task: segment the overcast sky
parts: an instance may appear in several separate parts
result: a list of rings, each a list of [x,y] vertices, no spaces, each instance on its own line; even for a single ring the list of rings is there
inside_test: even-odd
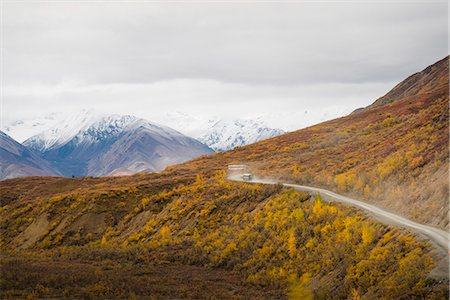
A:
[[[392,1],[362,3],[358,1],[260,2],[216,2],[74,1],[3,1],[3,123],[47,114],[56,111],[73,111],[83,108],[94,108],[103,112],[132,114],[147,118],[175,110],[201,118],[216,116],[244,118],[270,115],[275,127],[301,127],[348,113],[356,108],[367,105],[386,92],[402,79],[447,55],[447,1],[396,2]]]

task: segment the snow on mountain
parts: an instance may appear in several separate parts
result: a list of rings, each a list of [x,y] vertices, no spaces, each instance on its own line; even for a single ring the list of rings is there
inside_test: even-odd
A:
[[[17,141],[21,143],[30,137],[40,133],[47,130],[53,126],[59,121],[63,118],[62,113],[52,113],[43,117],[39,117],[27,119],[17,120],[7,124],[1,130],[12,137]]]
[[[68,176],[83,176],[87,175],[100,176],[111,174],[130,174],[142,171],[159,171],[170,165],[180,163],[205,154],[213,153],[213,149],[217,151],[224,151],[273,137],[282,134],[283,130],[269,127],[262,118],[256,119],[235,120],[214,118],[208,119],[194,117],[184,113],[174,112],[155,116],[150,119],[155,123],[131,115],[106,115],[90,110],[82,110],[76,113],[54,113],[44,117],[13,122],[4,127],[5,131],[17,139],[24,140],[23,145],[49,163],[48,167],[54,172]]]
[[[208,119],[197,118],[181,112],[173,112],[152,117],[152,120],[157,119],[159,123],[169,126],[187,135],[195,138],[217,151],[226,151],[241,146],[253,143],[283,134],[285,131],[281,129],[268,126],[266,120],[262,117],[251,119],[231,119],[217,118],[213,117]]]
[[[90,110],[83,110],[76,114],[70,115],[59,121],[51,127],[44,131],[26,140],[23,145],[38,151],[44,152],[56,147],[62,146],[70,141],[77,145],[85,143],[89,143],[100,142],[118,136],[125,130],[129,131],[140,127],[144,127],[156,134],[170,138],[181,135],[182,134],[166,126],[161,125],[157,125],[146,120],[130,115],[103,115],[97,112]]]
[[[180,133],[170,128],[153,124],[141,119],[129,125],[117,139],[109,146],[99,153],[88,162],[88,174],[102,175],[111,174],[129,174],[144,171],[159,171],[170,165],[181,163],[201,155],[214,153],[214,151],[207,146],[196,140]]]
[[[286,132],[280,129],[267,128],[263,121],[257,120],[233,120],[229,121],[221,120],[216,122],[211,121],[207,131],[197,139],[217,151],[226,151],[236,147],[254,143],[260,141],[280,135]]]
[[[107,136],[119,132],[136,117],[130,116],[124,119],[114,115],[106,116],[90,110],[84,110],[75,114],[54,113],[46,117],[28,120],[17,121],[6,126],[5,131],[18,140],[23,141],[33,136],[26,144],[34,149],[41,151],[62,145],[75,138],[77,143],[81,143],[86,139],[96,139],[101,140],[100,134]],[[205,118],[197,117],[181,112],[174,111],[163,114],[154,114],[147,118],[158,124],[163,124],[200,141],[217,151],[224,151],[229,150],[237,146],[241,146],[253,143],[285,133],[286,132],[270,123],[270,116],[261,117],[252,119],[227,119],[215,117]],[[82,131],[91,125],[91,132]]]
[[[90,111],[82,111],[57,122],[54,126],[26,140],[23,145],[37,152],[45,159],[51,162],[64,176],[81,176],[88,175],[101,176],[120,171],[121,174],[129,174],[141,171],[159,171],[172,164],[180,163],[204,154],[212,153],[213,151],[202,143],[168,127],[158,125],[134,116],[124,115],[103,115]]]
[[[169,112],[162,114],[153,114],[148,118],[159,124],[163,124],[194,138],[198,138],[206,132],[209,127],[209,119],[199,118],[182,112],[175,111],[173,112]],[[209,118],[214,120],[214,118]]]
[[[52,148],[63,145],[75,137],[79,140],[83,140],[83,136],[88,137],[95,132],[92,131],[101,132],[102,123],[108,126],[105,123],[101,122],[101,116],[96,112],[89,110],[83,110],[78,113],[67,115],[60,115],[58,120],[51,126],[45,130],[25,140],[23,144],[28,147],[41,152],[44,152]],[[90,132],[86,132],[87,129],[93,125]]]

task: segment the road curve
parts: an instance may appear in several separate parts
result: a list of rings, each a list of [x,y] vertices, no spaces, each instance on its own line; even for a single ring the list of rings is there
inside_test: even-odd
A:
[[[281,183],[287,187],[291,187],[298,190],[310,192],[314,194],[320,193],[324,200],[344,203],[361,209],[367,212],[381,222],[390,225],[394,225],[405,228],[408,228],[428,238],[447,254],[449,251],[449,236],[448,232],[437,228],[412,221],[406,218],[387,211],[373,205],[365,203],[365,202],[344,196],[325,189],[295,184],[285,183]],[[274,181],[261,179],[256,177],[250,181],[245,181],[248,182],[266,184],[274,184],[278,183]],[[239,175],[229,176],[229,180],[238,181],[243,181]]]

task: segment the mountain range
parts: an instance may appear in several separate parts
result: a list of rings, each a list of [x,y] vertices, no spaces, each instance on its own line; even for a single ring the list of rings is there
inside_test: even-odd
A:
[[[215,152],[200,142],[168,127],[155,124],[133,116],[110,115],[104,116],[88,111],[73,115],[61,120],[46,130],[25,140],[22,145],[3,133],[0,148],[6,154],[1,157],[2,169],[2,178],[19,177],[35,175],[62,175],[68,177],[86,176],[127,175],[143,171],[159,171],[170,165],[177,164],[202,155]]]
[[[268,125],[267,117],[245,118],[228,118],[220,117],[200,118],[194,117],[185,113],[177,112],[170,112],[156,117],[159,124],[164,124],[182,132],[197,139],[216,151],[221,152],[227,151],[238,147],[247,145],[286,133],[286,131],[282,129],[274,127]]]
[[[205,144],[212,149],[219,152],[230,150],[236,147],[246,145],[283,134],[287,131],[269,126],[263,117],[254,118],[240,119],[213,117],[205,119],[194,117],[185,113],[179,112],[171,112],[165,114],[152,116],[151,119],[154,123],[164,125],[180,132],[187,136],[195,138]],[[63,135],[70,134],[70,130],[75,130],[80,127],[93,116],[101,114],[93,110],[84,109],[78,112],[72,113],[52,113],[43,117],[39,117],[21,120],[17,120],[7,124],[4,128],[5,132],[20,142],[39,135],[46,131],[46,136],[39,139],[46,139],[48,144],[57,139],[64,139]],[[55,126],[64,126],[64,128],[55,128]]]
[[[197,117],[181,112],[170,112],[161,115],[153,116],[152,119],[157,120],[158,123],[168,126],[197,139],[216,151],[221,152],[227,151],[238,147],[247,145],[286,133],[285,130],[269,125],[270,116],[261,116],[253,118],[237,118],[215,117],[203,118]]]
[[[39,175],[53,176],[60,175],[71,177],[86,176],[127,175],[143,171],[159,171],[170,165],[180,163],[204,154],[209,154],[215,151],[225,151],[283,134],[283,130],[270,128],[260,119],[234,120],[212,120],[202,121],[181,113],[173,113],[159,120],[166,123],[174,124],[178,128],[183,129],[195,138],[190,137],[170,127],[150,122],[134,116],[126,115],[105,115],[92,110],[82,110],[78,112],[61,114],[53,113],[44,117],[16,121],[5,126],[4,138],[0,144],[0,148],[6,153],[11,143],[22,150],[14,151],[14,161],[11,155],[6,155],[1,158],[2,168],[0,178],[6,178]],[[31,158],[33,162],[32,167],[23,167],[23,163],[29,163]],[[14,135],[22,144],[16,142],[7,134]]]

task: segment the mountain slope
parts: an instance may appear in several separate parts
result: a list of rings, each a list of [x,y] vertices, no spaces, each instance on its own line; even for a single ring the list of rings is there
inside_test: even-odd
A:
[[[95,158],[89,161],[88,168],[88,174],[121,174],[130,174],[143,171],[150,171],[161,170],[168,166],[180,163],[204,154],[214,153],[207,146],[192,138],[185,136],[178,132],[167,127],[164,128],[147,122],[143,120],[138,120],[129,126],[113,144]]]
[[[0,131],[0,179],[31,176],[55,176],[60,174],[52,168],[50,164],[42,159],[37,155],[19,143],[3,132]]]
[[[133,116],[121,116],[117,115],[101,116],[88,112],[83,112],[82,114],[76,115],[46,131],[28,139],[23,143],[29,148],[39,152],[44,158],[52,163],[64,176],[82,176],[86,175],[103,176],[111,173],[118,174],[130,174],[141,171],[158,171],[163,169],[168,165],[182,162],[204,154],[213,153],[211,149],[197,141],[167,127],[159,126]]]
[[[426,298],[439,299],[448,291],[447,281],[426,278],[434,265],[434,260],[426,243],[418,241],[409,235],[366,218],[360,213],[343,206],[326,203],[319,198],[313,199],[307,194],[275,186],[234,183],[225,180],[223,172],[213,173],[208,178],[178,169],[173,172],[143,174],[119,178],[40,178],[26,179],[36,189],[30,190],[17,180],[10,180],[0,185],[0,196],[6,200],[2,207],[0,232],[2,236],[3,269],[7,270],[1,284],[0,293],[13,290],[17,297],[23,298],[30,289],[49,298],[58,298],[63,292],[74,298],[121,298],[132,295],[140,297],[150,294],[163,298],[183,298],[204,299],[216,294],[218,298],[241,296],[258,299],[265,297],[283,299],[289,296],[296,299],[310,298],[314,295],[333,295],[337,299],[346,299],[355,294],[370,299]],[[206,286],[193,286],[193,283],[205,282],[213,270],[221,275]],[[96,268],[85,268],[91,264]],[[33,256],[28,253],[41,253]]]
[[[416,96],[430,93],[434,94],[442,92],[443,93],[448,92],[449,80],[448,82],[449,67],[448,56],[429,66],[420,72],[415,73],[404,80],[397,85],[385,95],[376,100],[370,107],[382,105],[407,97]]]
[[[87,110],[83,110],[77,113],[65,116],[52,126],[46,130],[25,140],[23,145],[40,152],[48,152],[65,146],[70,143],[78,144],[104,140],[111,136],[115,135],[128,124],[133,121],[133,117],[129,116],[122,118],[118,116],[102,116],[93,111]]]

